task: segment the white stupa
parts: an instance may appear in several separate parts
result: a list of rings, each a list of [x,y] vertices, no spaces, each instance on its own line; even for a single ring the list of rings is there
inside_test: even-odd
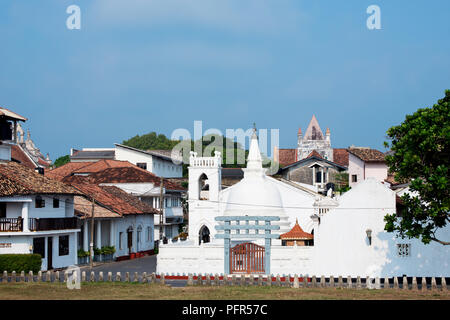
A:
[[[280,217],[280,221],[272,223],[275,225],[280,225],[280,230],[272,232],[278,234],[290,231],[288,217],[284,211],[280,193],[277,187],[269,179],[266,174],[266,170],[262,165],[262,159],[258,143],[258,140],[255,129],[251,139],[247,164],[247,168],[243,169],[244,173],[244,178],[233,187],[229,195],[224,213],[227,216],[276,216]]]

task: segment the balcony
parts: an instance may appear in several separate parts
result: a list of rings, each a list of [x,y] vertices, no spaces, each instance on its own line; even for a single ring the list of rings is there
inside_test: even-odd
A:
[[[76,217],[69,218],[29,218],[29,231],[50,231],[57,230],[78,229],[78,221]],[[20,216],[19,218],[0,218],[0,232],[23,232],[23,220]]]
[[[0,232],[21,232],[23,229],[23,219],[21,218],[0,218]]]
[[[78,228],[77,218],[75,216],[70,218],[29,218],[29,227],[30,231],[46,231],[57,230],[74,229]]]

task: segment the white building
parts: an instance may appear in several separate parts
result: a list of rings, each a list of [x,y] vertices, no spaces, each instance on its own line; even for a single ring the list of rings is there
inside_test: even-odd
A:
[[[92,162],[100,160],[114,160],[127,161],[158,176],[168,178],[181,178],[183,175],[181,159],[180,155],[174,154],[169,150],[142,150],[119,144],[115,144],[115,148],[84,148],[80,150],[72,149],[70,156],[71,162]]]
[[[99,186],[92,184],[76,183],[72,183],[73,187],[77,189],[85,195],[75,197],[75,212],[81,220],[81,232],[79,238],[79,249],[86,251],[90,250],[92,220],[92,196],[95,202],[94,209],[94,236],[93,240],[94,248],[100,249],[103,247],[114,246],[116,250],[113,257],[119,260],[131,258],[130,256],[138,254],[153,253],[154,247],[154,216],[158,211],[118,188],[113,186]]]
[[[76,190],[62,183],[48,178],[16,162],[11,160],[11,147],[15,146],[15,140],[11,134],[2,134],[0,153],[0,254],[15,253],[15,254],[36,253],[41,254],[42,260],[41,270],[56,268],[63,268],[77,263],[77,234],[79,230],[76,217],[74,217],[74,196],[80,194]],[[9,112],[4,113],[0,110],[1,133],[6,133],[10,130],[16,131],[16,123],[11,129],[10,121],[24,121],[24,118]]]
[[[364,147],[348,147],[349,159],[349,164],[348,168],[349,180],[349,186],[352,187],[359,182],[368,178],[374,178],[380,182],[384,182],[388,177],[388,170],[387,166],[385,162],[385,154],[375,149]]]
[[[244,171],[244,179],[231,187],[221,191],[220,153],[210,158],[198,158],[195,153],[191,154],[189,173],[189,240],[162,245],[158,256],[157,271],[168,273],[253,273],[327,275],[358,276],[387,276],[407,274],[411,276],[448,276],[450,251],[448,247],[436,244],[426,246],[415,240],[397,239],[393,234],[385,232],[383,218],[387,213],[396,213],[396,197],[394,192],[380,182],[369,178],[361,182],[338,199],[322,196],[297,183],[277,180],[264,174],[256,134],[251,139],[247,168]],[[297,219],[302,229],[314,236],[313,245],[297,246],[283,246],[279,237],[293,227]],[[442,232],[447,239],[450,234],[447,227]]]

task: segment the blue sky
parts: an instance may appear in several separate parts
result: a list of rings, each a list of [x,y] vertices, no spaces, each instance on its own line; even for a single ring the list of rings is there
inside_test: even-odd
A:
[[[305,131],[312,114],[316,115],[323,130],[330,127],[333,147],[368,146],[382,150],[386,130],[420,107],[430,106],[444,95],[444,90],[450,88],[450,1],[362,0],[305,1],[299,0],[147,0],[83,0],[23,1],[1,0],[0,5],[0,105],[11,109],[30,119],[24,126],[30,129],[37,146],[54,159],[69,152],[71,147],[108,147],[135,135],[155,131],[169,136],[175,128],[185,128],[193,132],[193,120],[203,120],[203,128],[250,128],[255,121],[258,128],[280,129],[280,148],[295,148],[298,127]],[[81,30],[67,30],[66,25],[66,9],[71,3],[81,7]],[[366,7],[376,3],[381,9],[381,30],[368,30]]]

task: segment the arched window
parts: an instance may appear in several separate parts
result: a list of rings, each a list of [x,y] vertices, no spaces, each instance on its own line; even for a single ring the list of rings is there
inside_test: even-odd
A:
[[[204,226],[201,227],[199,233],[199,242],[200,244],[202,240],[203,242],[204,243],[209,243],[210,241],[210,232],[208,227],[204,225]]]
[[[202,200],[209,200],[209,184],[207,175],[203,173],[199,178],[199,199]]]

